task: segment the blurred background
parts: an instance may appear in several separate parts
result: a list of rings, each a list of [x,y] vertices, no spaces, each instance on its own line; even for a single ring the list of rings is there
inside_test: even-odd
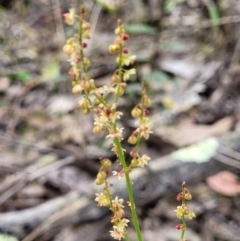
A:
[[[181,183],[185,180],[194,199],[187,204],[196,214],[196,219],[187,221],[188,227],[185,238],[192,241],[240,240],[240,184],[239,180],[240,156],[240,22],[240,0],[103,0],[99,1],[83,0],[0,0],[0,174],[0,241],[34,240],[43,241],[102,241],[113,240],[109,235],[111,214],[104,208],[97,208],[94,199],[95,193],[94,178],[100,166],[98,157],[106,157],[112,160],[117,168],[116,158],[111,151],[111,144],[104,134],[93,135],[92,130],[93,116],[86,116],[76,107],[80,97],[71,95],[71,83],[68,74],[69,65],[66,57],[62,52],[62,47],[67,39],[77,31],[78,25],[68,26],[64,24],[62,15],[72,7],[79,9],[82,3],[86,10],[86,19],[91,22],[92,37],[85,52],[91,61],[90,74],[98,86],[110,84],[111,75],[116,68],[115,56],[109,54],[108,47],[115,39],[114,30],[120,17],[123,21],[130,38],[126,43],[130,53],[137,56],[134,66],[137,70],[137,75],[130,80],[124,95],[120,100],[119,109],[124,112],[125,117],[120,120],[127,138],[135,126],[130,114],[132,109],[140,100],[141,82],[146,81],[152,103],[149,115],[153,124],[153,133],[149,139],[142,143],[141,150],[151,156],[149,169],[133,180],[144,241],[174,241],[180,239],[180,232],[174,228],[179,222],[173,210],[180,204],[176,201],[176,196],[181,190]],[[113,188],[114,193],[125,195],[120,183],[113,181]],[[129,230],[132,240],[136,240],[131,224]],[[125,149],[129,151],[132,147],[123,141]],[[129,218],[129,210],[125,214]]]

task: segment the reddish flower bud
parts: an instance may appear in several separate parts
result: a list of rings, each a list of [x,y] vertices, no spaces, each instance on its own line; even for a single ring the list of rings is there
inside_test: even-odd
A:
[[[181,201],[182,199],[182,193],[180,193],[178,194],[176,199],[178,200],[176,201]]]
[[[128,54],[128,49],[126,48],[124,48],[123,51],[124,54]]]
[[[185,227],[184,226],[183,224],[177,224],[176,227],[176,229],[181,230]]]
[[[125,33],[122,35],[122,39],[124,40],[128,40],[129,39],[129,35]]]
[[[82,43],[82,48],[86,48],[87,47],[87,43],[85,42]]]
[[[135,150],[132,150],[130,153],[131,158],[132,157],[136,157],[138,154],[139,153]]]
[[[144,113],[145,115],[149,115],[150,111],[148,109],[144,109]]]

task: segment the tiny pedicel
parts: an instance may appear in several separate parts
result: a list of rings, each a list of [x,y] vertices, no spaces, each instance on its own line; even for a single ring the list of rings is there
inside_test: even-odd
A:
[[[146,91],[146,85],[142,83],[141,101],[133,109],[131,113],[137,123],[137,127],[128,138],[128,142],[133,145],[130,155],[132,159],[129,165],[126,162],[125,155],[125,151],[122,146],[123,136],[123,128],[118,125],[118,121],[122,118],[123,113],[118,110],[118,103],[120,98],[124,93],[131,75],[135,75],[136,71],[132,66],[136,57],[129,54],[128,48],[124,46],[130,37],[125,31],[122,21],[119,18],[115,32],[116,38],[109,47],[110,54],[117,54],[116,61],[118,66],[111,78],[111,86],[96,87],[94,81],[88,73],[88,69],[91,64],[90,60],[84,56],[84,49],[88,47],[85,40],[91,38],[90,30],[91,26],[89,22],[85,20],[85,11],[82,6],[79,16],[73,8],[69,10],[69,13],[64,14],[65,22],[69,25],[73,25],[77,20],[79,23],[79,28],[77,33],[66,41],[66,43],[63,47],[63,52],[69,56],[68,62],[71,66],[69,72],[72,82],[72,94],[83,94],[82,100],[78,102],[78,106],[86,114],[94,113],[95,119],[93,125],[93,133],[98,133],[102,132],[106,133],[106,138],[112,139],[112,150],[116,155],[121,171],[111,171],[112,161],[105,158],[100,159],[101,167],[96,177],[95,181],[96,185],[103,185],[102,192],[96,194],[95,200],[99,207],[106,206],[112,211],[112,219],[111,217],[112,229],[109,234],[115,239],[118,240],[124,239],[130,241],[127,229],[128,224],[130,221],[126,218],[124,209],[126,204],[130,208],[132,217],[132,222],[135,229],[138,241],[143,241],[137,215],[132,187],[133,184],[130,178],[131,171],[135,168],[147,165],[150,158],[147,154],[140,153],[139,146],[142,138],[148,139],[151,132],[151,123],[148,117],[149,111],[147,108],[151,105],[151,101]],[[125,178],[127,190],[129,200],[124,200],[119,197],[113,197],[111,193],[111,186],[107,179],[110,174],[120,179]],[[176,210],[177,216],[182,218],[183,224],[182,230],[185,230],[185,212]],[[106,99],[109,94],[114,96],[112,103]],[[184,189],[182,192],[185,195],[190,193]],[[188,199],[186,197],[181,200]],[[182,236],[180,240],[184,240]]]

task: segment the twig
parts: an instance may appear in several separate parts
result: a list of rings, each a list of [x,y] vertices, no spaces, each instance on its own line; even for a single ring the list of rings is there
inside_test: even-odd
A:
[[[24,187],[27,183],[36,179],[52,171],[69,164],[74,162],[75,160],[76,159],[72,156],[69,156],[67,157],[47,166],[33,172],[34,173],[27,174],[25,171],[22,175],[21,179],[12,187],[5,192],[0,196],[0,205],[2,204],[12,196]]]

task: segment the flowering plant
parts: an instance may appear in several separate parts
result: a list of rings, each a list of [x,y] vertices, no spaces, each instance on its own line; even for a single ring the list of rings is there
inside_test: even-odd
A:
[[[78,107],[82,109],[85,114],[93,113],[95,117],[93,125],[93,133],[106,132],[106,138],[112,138],[112,151],[116,154],[121,171],[113,170],[111,174],[120,178],[125,178],[129,201],[125,202],[130,208],[134,227],[137,235],[138,241],[142,241],[142,237],[138,221],[132,187],[133,184],[129,175],[134,168],[147,166],[150,157],[146,154],[141,154],[139,149],[141,138],[148,139],[151,132],[151,123],[148,117],[149,111],[147,107],[151,105],[151,101],[146,91],[146,87],[144,83],[142,85],[142,95],[140,103],[135,106],[131,112],[132,116],[136,119],[137,127],[128,138],[128,142],[134,146],[130,154],[132,159],[129,165],[126,162],[124,151],[122,146],[123,134],[123,128],[119,127],[118,122],[123,114],[117,109],[119,100],[124,93],[128,79],[137,72],[132,66],[135,59],[135,55],[128,55],[129,51],[124,45],[129,38],[129,36],[125,31],[122,21],[118,19],[118,25],[115,31],[116,37],[113,43],[109,47],[109,52],[117,55],[116,61],[118,66],[111,78],[111,86],[96,87],[93,79],[89,76],[88,69],[91,64],[90,60],[85,57],[83,49],[87,48],[87,43],[83,40],[91,38],[90,30],[91,26],[85,19],[85,13],[84,8],[81,8],[80,14],[77,16],[75,9],[70,9],[68,13],[64,14],[66,24],[72,25],[77,20],[79,20],[79,29],[77,34],[67,40],[63,48],[63,52],[69,56],[68,60],[71,66],[69,72],[72,82],[72,92],[75,94],[83,94],[83,99],[78,102]],[[96,194],[96,201],[100,207],[104,206],[108,206],[113,214],[111,221],[113,228],[109,233],[114,239],[119,240],[123,238],[130,240],[128,235],[127,228],[129,220],[125,218],[124,204],[124,200],[118,197],[113,197],[110,188],[110,184],[107,178],[110,174],[110,170],[112,163],[110,159],[100,158],[101,167],[95,180],[96,185],[103,185],[102,191]],[[114,99],[112,102],[108,101],[107,95],[113,95]]]

